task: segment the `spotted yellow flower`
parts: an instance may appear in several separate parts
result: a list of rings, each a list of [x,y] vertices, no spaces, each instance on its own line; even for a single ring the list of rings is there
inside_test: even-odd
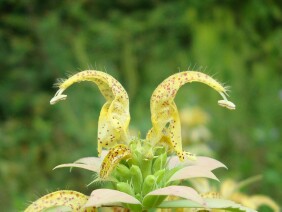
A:
[[[73,163],[60,165],[54,168],[75,167],[86,169],[98,173],[98,178],[94,181],[109,181],[115,189],[95,189],[89,197],[76,193],[72,191],[64,191],[53,192],[51,196],[47,195],[34,202],[26,211],[30,208],[48,209],[54,207],[66,211],[70,208],[74,211],[87,210],[93,210],[97,207],[108,206],[122,206],[133,211],[142,211],[158,207],[177,207],[176,203],[170,202],[163,202],[168,194],[184,198],[184,207],[203,208],[236,208],[240,211],[253,211],[234,203],[218,199],[213,201],[204,198],[194,189],[185,185],[180,185],[182,181],[193,178],[203,177],[219,181],[217,177],[212,173],[213,170],[225,166],[218,161],[207,157],[196,156],[191,153],[182,150],[181,125],[177,108],[174,99],[180,87],[189,82],[200,82],[206,84],[218,92],[224,99],[218,101],[219,105],[234,110],[236,106],[226,98],[226,88],[209,76],[200,72],[192,71],[186,71],[175,74],[169,77],[160,84],[153,93],[150,102],[152,126],[145,139],[138,137],[131,136],[128,130],[130,119],[128,95],[120,83],[110,75],[99,71],[87,70],[78,73],[64,80],[59,80],[57,84],[58,90],[49,103],[54,104],[67,98],[65,90],[73,84],[83,81],[90,81],[96,84],[104,97],[106,101],[101,110],[98,123],[98,157],[92,157],[82,158]],[[167,152],[178,155],[169,157]],[[48,200],[54,196],[56,201]]]
[[[66,89],[73,84],[83,81],[90,81],[95,83],[98,87],[104,97],[106,101],[101,110],[99,119],[98,124],[98,154],[100,155],[103,147],[108,148],[115,146],[118,143],[124,142],[128,142],[128,126],[130,121],[129,106],[129,101],[127,93],[119,82],[111,76],[103,72],[97,71],[93,71],[89,70],[80,72],[72,76],[65,80],[61,80],[56,84],[59,88],[54,97],[51,99],[50,104],[54,104],[61,100],[65,100],[68,96],[63,94]]]
[[[235,105],[231,102],[227,100],[226,95],[227,91],[224,86],[209,76],[203,73],[194,71],[185,71],[172,75],[165,80],[156,88],[151,97],[150,103],[151,113],[152,127],[149,131],[146,138],[151,144],[153,147],[163,142],[169,145],[172,150],[176,152],[180,160],[184,160],[186,156],[191,159],[195,159],[195,155],[188,152],[182,151],[181,131],[181,127],[179,115],[174,99],[180,87],[187,83],[194,82],[200,82],[209,86],[218,92],[223,98],[223,100],[219,100],[218,104],[231,110],[235,109]],[[128,134],[128,127],[130,119],[128,95],[120,83],[111,76],[103,72],[87,70],[78,73],[65,80],[61,80],[58,84],[59,89],[49,103],[54,104],[61,100],[65,100],[67,96],[62,93],[70,86],[75,83],[83,81],[90,81],[95,83],[98,87],[106,100],[106,101],[101,110],[98,126],[98,153],[100,154],[103,148],[109,148],[114,146],[118,143],[130,143],[130,138]]]
[[[128,94],[119,82],[110,75],[100,71],[87,70],[78,73],[66,79],[60,79],[56,85],[60,88],[59,89],[49,103],[54,104],[68,97],[63,93],[66,89],[73,84],[83,81],[89,81],[94,82],[98,87],[106,100],[101,110],[98,123],[98,155],[100,155],[103,148],[113,148],[105,159],[100,170],[100,178],[105,179],[109,174],[113,167],[118,164],[120,160],[130,157],[130,149],[118,144],[123,143],[128,146],[132,140],[128,131],[128,126],[130,121],[129,104]],[[148,132],[145,140],[153,147],[160,145],[167,145],[170,151],[174,151],[182,162],[186,157],[193,160],[196,158],[194,154],[182,150],[181,125],[178,110],[176,105],[174,99],[180,87],[187,83],[196,82],[200,82],[209,86],[218,92],[223,98],[223,100],[219,100],[218,104],[231,110],[235,109],[235,105],[231,102],[227,100],[226,96],[227,90],[223,85],[204,73],[193,71],[183,71],[175,74],[167,78],[156,88],[151,97],[150,103],[152,127]],[[148,158],[152,153],[150,150],[146,154]]]
[[[75,191],[67,190],[62,190],[54,192],[53,192],[42,197],[36,201],[31,204],[25,211],[26,212],[33,212],[42,211],[48,208],[54,209],[52,210],[55,211],[66,211],[81,212],[85,211],[86,212],[94,212],[99,211],[95,208],[89,208],[85,210],[84,206],[87,201],[89,197],[81,193]]]

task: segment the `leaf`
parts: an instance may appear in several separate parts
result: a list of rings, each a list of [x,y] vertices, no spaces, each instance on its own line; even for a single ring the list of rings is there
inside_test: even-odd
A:
[[[106,101],[101,110],[98,123],[98,154],[100,155],[103,147],[106,148],[110,148],[117,144],[117,142],[121,140],[127,142],[129,138],[128,137],[128,126],[130,121],[129,106],[129,99],[127,93],[122,86],[118,81],[108,74],[100,71],[87,70],[77,73],[65,80],[61,80],[56,84],[59,88],[54,97],[51,99],[50,104],[54,104],[62,100],[64,100],[68,97],[62,93],[72,84],[84,81],[90,81],[95,83],[98,87],[104,97]]]
[[[205,169],[204,167],[198,166],[188,166],[179,170],[171,176],[171,177],[168,182],[172,182],[173,181],[187,179],[192,178],[203,177],[213,179],[219,181],[217,177],[210,171]]]
[[[206,208],[215,209],[219,209],[236,212],[255,212],[257,211],[243,206],[234,202],[229,200],[219,199],[210,199],[206,198],[208,199],[204,199]],[[158,208],[203,208],[203,206],[195,202],[188,200],[178,200],[174,201],[165,201],[158,206]]]
[[[102,157],[87,157],[81,158],[75,161],[74,163],[77,164],[84,164],[89,166],[96,170],[95,172],[99,172],[102,161],[102,160],[108,152],[103,150],[101,156]]]
[[[100,171],[100,167],[103,159],[107,155],[109,151],[103,150],[101,154],[101,157],[87,157],[81,158],[77,160],[73,163],[63,164],[57,166],[52,170],[59,168],[70,167],[70,168],[74,167],[81,168],[95,172],[99,172]]]
[[[123,192],[117,191],[118,190],[106,189],[97,189],[92,192],[87,202],[84,206],[85,207],[98,207],[116,204],[120,203],[137,204],[142,204],[136,198]]]
[[[215,80],[209,76],[203,73],[194,71],[183,71],[185,72],[180,72],[173,75],[164,80],[154,91],[151,97],[150,104],[151,114],[152,128],[148,133],[146,139],[152,143],[153,146],[164,140],[170,147],[170,148],[176,152],[178,157],[182,161],[187,157],[191,159],[195,157],[190,153],[182,151],[181,127],[178,110],[176,105],[174,99],[178,91],[184,84],[194,82],[200,82],[206,84],[217,91],[225,99],[219,102],[221,106],[226,107],[230,109],[235,109],[235,105],[227,100],[225,95],[226,91],[225,87]],[[164,136],[167,139],[163,139]]]
[[[183,162],[181,162],[177,156],[173,156],[168,158],[168,165],[169,169],[171,169],[177,166],[181,165],[186,166],[195,165],[204,167],[209,170],[211,171],[218,168],[227,168],[224,164],[217,160],[212,158],[201,156],[197,156],[196,160],[190,161],[192,160],[186,160]]]
[[[213,185],[212,187],[210,180],[209,182],[208,178],[192,178],[194,179],[189,179],[189,183],[190,183],[192,187],[200,193],[202,194],[206,194],[210,192],[214,191]],[[222,197],[221,193],[220,196],[221,197]],[[204,197],[207,198],[209,197]]]
[[[92,166],[83,164],[72,163],[68,163],[70,164],[62,164],[57,166],[53,168],[53,170],[59,168],[63,168],[67,167],[74,168],[72,167],[80,168],[88,170],[95,172],[99,172],[99,168],[101,167]]]
[[[83,157],[85,158],[81,158],[75,161],[74,163],[78,163],[94,166],[96,166],[100,167],[102,160],[101,158],[95,157]]]
[[[199,195],[197,191],[190,187],[184,186],[170,186],[155,190],[147,194],[145,197],[151,195],[169,195],[176,196],[191,200],[198,203],[203,207],[204,203],[203,198]]]
[[[101,158],[95,157],[84,157],[86,158],[81,158],[73,162],[76,163],[81,163],[89,165],[96,165],[100,166],[101,164]]]

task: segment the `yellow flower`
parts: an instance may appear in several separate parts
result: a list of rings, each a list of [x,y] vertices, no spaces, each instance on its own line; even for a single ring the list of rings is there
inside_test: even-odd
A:
[[[69,167],[78,167],[100,173],[98,180],[106,180],[115,182],[117,190],[109,189],[100,189],[94,190],[89,197],[74,191],[58,191],[47,195],[34,202],[26,211],[38,211],[42,209],[80,211],[84,209],[94,211],[99,207],[116,203],[124,203],[131,209],[138,211],[155,207],[159,205],[167,195],[175,195],[191,201],[185,202],[190,207],[197,202],[199,208],[208,207],[214,203],[203,199],[194,189],[187,186],[175,185],[174,182],[197,177],[206,177],[211,179],[218,180],[211,171],[220,167],[225,167],[222,163],[207,157],[196,157],[191,153],[182,150],[181,127],[179,115],[174,99],[179,88],[186,83],[194,81],[204,83],[216,90],[224,99],[218,101],[219,105],[231,109],[235,109],[235,105],[226,99],[226,88],[208,75],[194,71],[187,71],[174,74],[162,82],[153,93],[150,102],[152,127],[147,134],[146,139],[134,138],[129,135],[128,128],[130,120],[128,95],[120,83],[110,75],[99,71],[87,70],[78,73],[65,80],[60,80],[57,84],[59,89],[49,103],[54,104],[68,97],[63,92],[73,84],[83,81],[90,81],[96,84],[104,97],[106,101],[101,110],[98,125],[98,150],[99,158],[95,157],[82,158],[71,164],[63,164],[54,168]],[[174,152],[178,155],[167,159],[167,148],[159,147],[164,144],[168,146],[170,151]],[[225,208],[230,206],[241,207],[229,202],[221,201],[219,208]],[[186,157],[194,160],[181,163]],[[110,149],[104,157],[104,149]]]
[[[42,197],[36,201],[32,203],[29,207],[25,209],[25,212],[30,212],[45,211],[45,209],[50,208],[55,209],[52,211],[66,211],[81,212],[85,211],[86,212],[94,212],[98,211],[95,207],[85,209],[84,206],[87,201],[88,201],[89,197],[81,193],[75,191],[67,190],[61,190],[59,191],[53,192],[46,195]]]
[[[164,80],[155,90],[152,95],[150,102],[152,126],[147,135],[146,139],[150,142],[153,147],[162,143],[168,145],[172,151],[176,152],[180,160],[182,161],[187,157],[190,159],[195,159],[195,155],[188,152],[182,151],[181,126],[178,111],[174,99],[180,87],[189,82],[200,82],[206,84],[216,90],[223,98],[223,100],[219,100],[218,104],[229,109],[235,109],[235,105],[226,99],[226,88],[209,76],[200,72],[192,71],[185,71],[173,75]],[[110,148],[115,146],[119,143],[124,143],[129,144],[130,138],[128,131],[128,127],[130,119],[129,108],[129,102],[127,93],[119,82],[111,76],[105,73],[98,71],[87,70],[78,73],[65,80],[62,80],[57,83],[59,89],[49,103],[54,104],[61,100],[65,100],[67,96],[62,93],[70,86],[75,83],[83,81],[90,81],[96,84],[105,98],[106,102],[101,109],[98,126],[98,154],[100,155],[103,148]]]
[[[158,143],[163,140],[175,151],[179,158],[182,161],[187,157],[191,159],[195,159],[195,155],[188,152],[182,151],[181,131],[181,127],[179,115],[174,99],[180,87],[187,83],[194,82],[200,82],[206,84],[217,91],[223,98],[223,100],[219,100],[218,104],[231,110],[235,109],[235,105],[231,102],[227,100],[226,95],[227,89],[215,80],[209,76],[200,72],[192,71],[185,71],[173,75],[169,77],[165,80],[157,87],[153,93],[150,101],[151,113],[151,118],[153,126],[147,135],[147,139],[151,141],[152,145],[156,145]]]
[[[95,83],[98,87],[104,97],[106,101],[101,110],[99,119],[98,124],[98,154],[100,155],[103,147],[108,148],[112,147],[119,143],[128,141],[128,126],[130,121],[129,106],[129,101],[127,93],[119,82],[111,76],[103,72],[87,70],[78,73],[72,76],[65,80],[61,80],[56,84],[59,88],[54,97],[51,99],[50,104],[54,104],[62,100],[66,99],[67,95],[62,94],[68,87],[75,83],[83,81],[90,81]]]

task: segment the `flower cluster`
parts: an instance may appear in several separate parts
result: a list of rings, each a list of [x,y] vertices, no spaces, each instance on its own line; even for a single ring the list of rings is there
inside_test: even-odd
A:
[[[121,206],[132,211],[142,211],[154,208],[173,208],[177,207],[198,208],[213,208],[229,210],[248,211],[253,211],[228,200],[203,198],[194,188],[182,184],[183,180],[194,178],[207,178],[218,180],[212,172],[215,168],[225,167],[222,163],[212,158],[197,156],[182,149],[180,117],[174,99],[180,87],[189,82],[201,82],[216,90],[223,98],[218,104],[234,111],[235,105],[226,98],[226,88],[209,76],[203,73],[195,71],[186,71],[177,73],[169,77],[158,86],[153,93],[150,102],[152,127],[148,132],[146,138],[132,137],[129,133],[128,128],[130,120],[129,105],[129,99],[127,93],[119,82],[108,74],[98,71],[88,70],[77,73],[65,80],[60,80],[56,85],[60,88],[49,103],[54,104],[68,97],[63,92],[72,84],[83,81],[90,81],[96,84],[106,100],[101,110],[98,125],[98,157],[81,158],[73,163],[60,165],[54,168],[75,167],[86,169],[96,173],[98,177],[93,181],[108,181],[113,185],[113,189],[96,189],[88,196],[72,191],[58,191],[47,195],[32,203],[25,211],[38,211],[50,208],[55,210],[74,211],[95,211],[97,207],[108,206]],[[172,201],[165,200],[167,196],[179,196],[184,200]]]

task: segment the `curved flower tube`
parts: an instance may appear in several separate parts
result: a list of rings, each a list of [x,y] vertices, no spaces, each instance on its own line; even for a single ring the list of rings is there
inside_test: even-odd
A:
[[[112,170],[117,166],[122,159],[130,158],[131,153],[130,149],[125,145],[121,144],[118,145],[117,145],[110,150],[104,159],[101,165],[99,176],[102,179],[107,179]]]
[[[84,204],[85,205],[89,198],[89,197],[81,193],[75,191],[69,190],[62,190],[54,192],[53,192],[46,195],[40,198],[34,202],[27,208],[26,208],[24,212],[31,212],[44,211],[51,208],[58,209],[53,211],[67,211],[84,212],[82,211],[89,212],[94,212],[98,211],[95,207],[89,208],[85,208]],[[58,210],[60,209],[66,209],[64,210]]]
[[[151,130],[147,133],[147,139],[154,145],[160,142],[163,142],[169,145],[171,149],[175,151],[181,161],[182,161],[187,157],[191,159],[195,159],[195,155],[188,152],[182,151],[181,131],[181,127],[179,115],[174,99],[180,87],[185,84],[191,82],[200,82],[206,84],[216,90],[223,98],[223,100],[218,101],[218,104],[229,109],[235,109],[235,105],[231,102],[227,100],[226,96],[227,89],[215,80],[209,76],[203,73],[194,71],[185,71],[173,75],[169,77],[165,80],[156,88],[151,97],[150,103],[151,111],[151,116],[152,126]]]
[[[111,76],[103,72],[97,71],[87,70],[78,73],[72,76],[65,80],[61,80],[56,84],[59,88],[54,97],[51,99],[50,104],[54,104],[58,102],[67,98],[63,93],[68,87],[75,83],[83,81],[90,81],[95,83],[98,87],[104,97],[106,101],[101,110],[98,125],[98,154],[100,155],[103,147],[105,148],[109,148],[114,146],[118,143],[128,142],[128,126],[130,121],[129,106],[129,101],[127,93],[119,82]]]

